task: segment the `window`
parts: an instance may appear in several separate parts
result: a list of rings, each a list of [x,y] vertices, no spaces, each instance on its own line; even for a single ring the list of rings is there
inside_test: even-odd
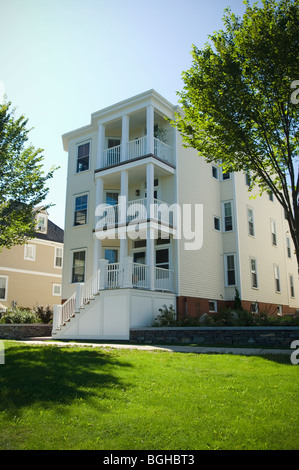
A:
[[[252,288],[258,288],[257,268],[257,263],[255,258],[250,258],[251,279],[251,282]]]
[[[217,301],[215,300],[209,300],[209,312],[217,312]]]
[[[271,228],[272,244],[273,246],[277,246],[277,241],[276,226],[276,222],[272,220],[271,221]]]
[[[55,247],[55,267],[61,268],[62,267],[62,263],[63,249],[59,247]]]
[[[214,217],[214,228],[215,230],[220,231],[221,229],[220,218],[216,217]]]
[[[282,305],[277,305],[277,313],[278,315],[282,315],[283,313],[283,309]]]
[[[248,232],[250,236],[255,236],[254,223],[253,210],[251,208],[247,208],[248,226]]]
[[[90,148],[90,144],[89,142],[78,146],[77,151],[77,173],[80,172],[84,171],[89,169],[89,162]]]
[[[292,274],[289,275],[290,289],[290,295],[293,299],[295,296],[294,283],[294,279]]]
[[[55,296],[61,296],[61,284],[53,284],[52,289],[52,295]]]
[[[251,177],[249,172],[246,172],[245,177],[245,184],[250,187],[251,183]]]
[[[74,224],[75,226],[87,224],[87,203],[88,197],[87,195],[83,195],[81,196],[77,196],[75,200],[75,209]]]
[[[216,179],[218,180],[218,168],[214,166],[212,166],[212,176]]]
[[[44,233],[48,232],[47,231],[47,218],[45,216],[41,215],[39,215],[37,221],[37,231]]]
[[[291,245],[290,238],[288,237],[286,237],[287,253],[288,258],[291,258]]]
[[[274,265],[274,272],[275,284],[275,288],[276,292],[280,293],[281,292],[280,279],[280,274],[279,267],[276,265]]]
[[[0,276],[0,300],[4,300],[4,302],[7,298],[7,292],[8,280],[8,276]]]
[[[222,175],[222,180],[227,180],[231,178],[230,172],[223,172]]]
[[[161,268],[168,269],[169,269],[169,252],[168,248],[164,249],[157,249],[156,252],[156,266]]]
[[[105,251],[105,259],[109,261],[109,264],[113,263],[117,263],[118,261],[118,249],[114,249],[106,248]]]
[[[227,254],[224,259],[225,263],[226,283],[227,288],[228,287],[237,285],[236,284],[236,280],[235,263],[235,255],[233,254]]]
[[[223,217],[224,221],[223,225],[224,229],[225,232],[234,230],[233,229],[233,225],[232,208],[232,203],[230,202],[224,202],[223,205]]]
[[[24,246],[24,259],[26,260],[35,261],[36,253],[36,246],[34,245],[28,244]]]
[[[86,250],[81,250],[83,251],[79,251],[73,252],[73,256],[72,275],[72,281],[73,283],[77,283],[84,282],[85,280],[85,268]]]
[[[274,200],[273,193],[270,189],[270,191],[268,191],[269,200],[273,202]]]
[[[251,313],[256,314],[258,314],[258,302],[252,302],[251,305]]]

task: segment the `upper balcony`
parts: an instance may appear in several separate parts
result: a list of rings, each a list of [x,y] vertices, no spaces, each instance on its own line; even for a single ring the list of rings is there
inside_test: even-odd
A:
[[[147,136],[137,138],[123,145],[122,144],[107,148],[102,151],[101,168],[108,168],[126,162],[138,159],[147,155],[148,140]],[[174,164],[173,149],[172,147],[159,139],[154,137],[154,150],[153,155],[163,161],[172,165]]]

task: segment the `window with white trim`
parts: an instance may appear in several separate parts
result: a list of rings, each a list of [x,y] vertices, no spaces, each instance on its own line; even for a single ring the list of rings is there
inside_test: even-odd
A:
[[[84,195],[76,196],[75,199],[75,206],[74,221],[74,225],[77,226],[83,225],[87,224],[87,212],[88,200],[88,196],[89,195],[85,194]]]
[[[280,273],[279,266],[275,265],[274,266],[274,271],[275,287],[275,291],[279,293],[281,292],[280,277]]]
[[[276,227],[276,223],[272,218],[270,223],[271,227],[271,231],[272,243],[273,246],[277,246],[277,236]]]
[[[231,178],[231,176],[230,172],[222,172],[222,179],[223,181],[227,180]]]
[[[89,169],[90,146],[90,142],[88,142],[77,146],[77,163],[76,172],[78,173]]]
[[[31,244],[26,244],[24,247],[24,259],[27,260],[31,261],[35,261],[36,255],[36,246]]]
[[[221,231],[221,225],[220,218],[215,216],[214,217],[214,229],[217,231]]]
[[[255,236],[254,220],[253,209],[248,207],[247,208],[248,227],[248,232],[250,236]]]
[[[290,295],[293,299],[295,297],[294,280],[293,274],[289,274],[289,278],[290,290]]]
[[[7,296],[8,280],[8,276],[0,276],[0,300],[4,300],[5,301],[7,300]]]
[[[223,225],[223,229],[225,232],[232,231],[233,229],[233,221],[232,202],[230,202],[232,201],[222,202]]]
[[[218,181],[218,168],[216,166],[212,165],[212,174],[213,178],[217,179]]]
[[[209,300],[209,312],[217,312],[217,300]]]
[[[72,276],[71,274],[72,283],[76,283],[85,282],[85,272],[86,254],[86,250],[79,250],[73,252],[72,269]]]
[[[47,233],[47,217],[44,215],[40,214],[37,216],[37,220],[36,229],[37,231],[43,233]]]
[[[52,288],[52,295],[55,296],[61,296],[61,284],[57,284],[53,283]]]
[[[257,262],[255,258],[250,258],[250,262],[251,278],[251,284],[252,288],[258,288],[258,284],[257,267]]]
[[[224,256],[225,270],[225,283],[226,287],[236,286],[236,271],[235,254],[225,254]]]
[[[61,247],[55,247],[55,267],[60,268],[62,268],[63,252],[63,248]]]
[[[287,235],[286,240],[287,254],[288,258],[291,258],[291,242],[289,237]]]

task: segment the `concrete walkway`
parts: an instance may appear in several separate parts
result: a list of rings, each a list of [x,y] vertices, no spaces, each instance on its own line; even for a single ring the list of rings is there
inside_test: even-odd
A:
[[[169,352],[178,352],[202,354],[213,353],[224,354],[247,355],[283,354],[289,355],[294,351],[291,349],[280,349],[254,348],[222,347],[215,347],[211,346],[209,347],[176,345],[153,345],[131,344],[100,343],[83,342],[61,341],[52,340],[51,336],[43,338],[29,338],[21,340],[16,340],[23,343],[30,344],[47,345],[64,347],[68,346],[73,347],[73,346],[84,347],[122,349],[133,349],[150,351],[159,350]]]

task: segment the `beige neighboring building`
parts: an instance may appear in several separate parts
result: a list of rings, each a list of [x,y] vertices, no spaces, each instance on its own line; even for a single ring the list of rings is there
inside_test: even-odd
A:
[[[0,304],[6,308],[15,306],[27,308],[33,308],[38,304],[43,306],[50,305],[50,307],[61,301],[61,288],[63,253],[63,245],[64,231],[49,220],[47,211],[42,211],[37,214],[37,224],[36,237],[28,241],[27,245],[18,245],[8,249],[4,248],[0,254]]]
[[[237,288],[245,308],[254,312],[263,311],[294,313],[299,306],[299,286],[294,248],[282,208],[277,201],[267,194],[252,200],[248,191],[248,176],[242,173],[222,173],[221,168],[206,162],[195,150],[183,147],[181,135],[169,122],[180,109],[170,103],[154,90],[150,90],[92,114],[90,124],[63,135],[64,150],[68,152],[68,165],[62,293],[63,305],[56,308],[53,331],[56,337],[96,339],[128,339],[130,328],[150,326],[162,305],[173,305],[180,316],[199,317],[205,313],[212,313],[233,303]]]

